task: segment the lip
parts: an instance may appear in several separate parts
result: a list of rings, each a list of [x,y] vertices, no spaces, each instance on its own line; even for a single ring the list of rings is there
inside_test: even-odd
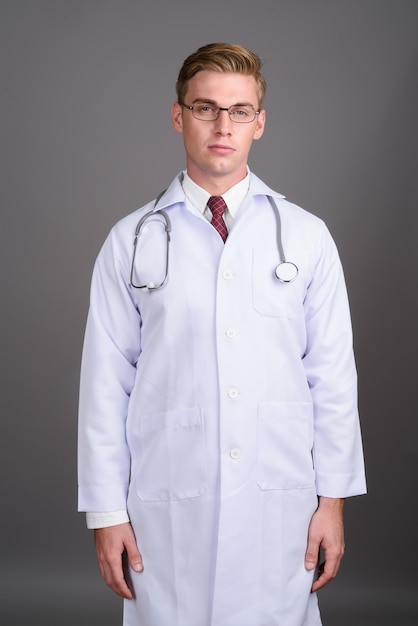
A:
[[[235,149],[230,146],[221,144],[213,144],[208,146],[209,150],[216,153],[221,154],[230,154],[236,151],[235,150]]]

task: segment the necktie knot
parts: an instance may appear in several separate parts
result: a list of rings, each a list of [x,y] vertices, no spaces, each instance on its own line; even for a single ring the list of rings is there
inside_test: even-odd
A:
[[[214,227],[217,231],[225,243],[228,233],[223,217],[223,216],[227,208],[227,206],[222,196],[211,196],[208,201],[208,206],[212,214],[212,218],[211,222]]]

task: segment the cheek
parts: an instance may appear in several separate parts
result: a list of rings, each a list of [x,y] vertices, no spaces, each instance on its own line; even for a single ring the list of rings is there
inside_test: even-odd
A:
[[[188,132],[183,129],[183,138],[185,147],[189,149],[190,150],[192,150],[196,141],[195,137],[192,136],[194,135]]]
[[[243,140],[243,145],[245,145],[246,150],[249,151],[251,147],[253,140],[255,140],[257,137],[257,133],[255,132],[250,132],[252,133],[248,133]]]
[[[202,145],[203,141],[201,134],[194,128],[187,128],[183,127],[183,133],[184,143],[187,148],[191,151],[195,152],[199,150],[201,145]]]

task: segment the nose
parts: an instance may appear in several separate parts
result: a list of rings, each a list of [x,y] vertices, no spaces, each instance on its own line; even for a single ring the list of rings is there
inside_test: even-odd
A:
[[[224,108],[220,108],[218,117],[215,121],[216,132],[223,134],[228,134],[231,132],[231,128],[233,123],[229,116],[228,109]]]

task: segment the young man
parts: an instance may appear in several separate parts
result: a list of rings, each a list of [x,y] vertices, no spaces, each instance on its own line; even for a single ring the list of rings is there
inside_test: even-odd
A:
[[[125,599],[124,626],[318,626],[321,622],[315,592],[336,576],[344,550],[342,505],[346,497],[365,492],[364,464],[356,402],[356,378],[349,311],[342,270],[335,246],[322,221],[287,201],[249,172],[247,163],[252,141],[261,138],[266,123],[262,104],[265,88],[259,57],[241,46],[211,43],[190,56],[180,70],[172,116],[174,130],[183,135],[187,165],[161,197],[120,221],[112,230],[95,264],[83,356],[80,399],[79,442],[80,510],[87,511],[88,526],[95,529],[96,547],[101,573],[108,585]],[[317,564],[320,546],[325,553],[325,566]]]

